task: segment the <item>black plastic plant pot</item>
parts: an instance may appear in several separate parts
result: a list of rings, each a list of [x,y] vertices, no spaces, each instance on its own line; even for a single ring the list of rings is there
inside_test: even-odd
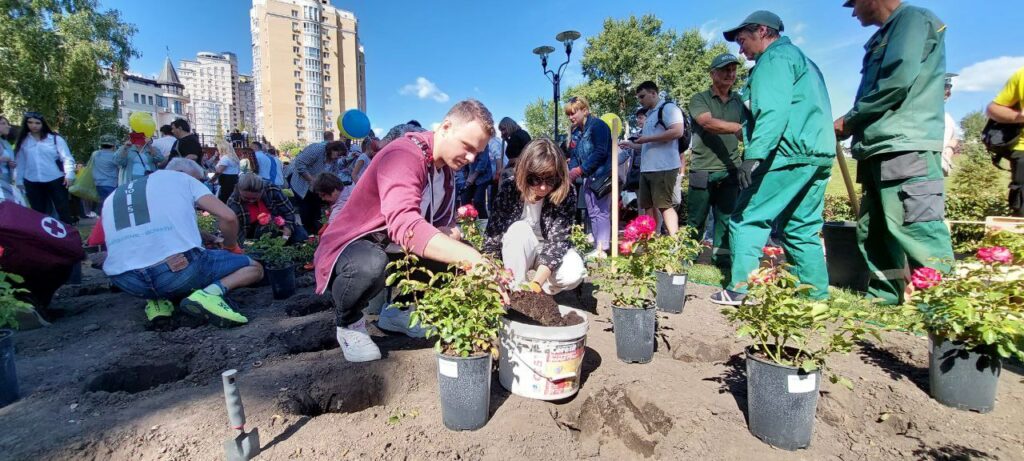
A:
[[[812,438],[821,376],[819,371],[804,373],[799,368],[781,365],[761,356],[748,347],[746,351],[747,404],[748,429],[753,435],[772,446],[792,451],[809,446]]]
[[[487,423],[489,416],[489,408],[491,388],[491,354],[484,354],[465,358],[436,354],[438,362],[438,381],[443,423],[448,429],[459,431],[479,429]]]
[[[654,305],[649,305],[641,308],[624,308],[612,306],[613,327],[616,344],[617,357],[622,361],[628,363],[649,363],[653,358],[656,322],[656,310]]]
[[[13,337],[14,331],[7,329],[0,329],[0,407],[5,406],[15,401],[19,398],[19,391],[15,363],[14,346]]]
[[[998,382],[1001,372],[1001,358],[995,353],[968,349],[961,343],[930,335],[931,343],[929,362],[930,395],[937,401],[952,408],[987,413],[994,409]]]
[[[671,274],[660,271],[655,271],[656,277],[656,305],[658,310],[663,312],[677,314],[682,313],[685,306],[686,296],[686,290],[687,274]]]
[[[294,265],[281,268],[268,268],[265,270],[272,289],[274,299],[286,299],[293,295],[296,290],[295,269]]]
[[[826,255],[826,262],[830,285],[855,291],[864,292],[868,290],[869,274],[866,263],[858,247],[856,234],[857,223],[853,221],[836,221],[823,223],[822,231]]]

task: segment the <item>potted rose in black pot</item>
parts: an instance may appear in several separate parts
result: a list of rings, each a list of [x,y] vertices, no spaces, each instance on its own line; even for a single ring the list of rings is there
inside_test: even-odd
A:
[[[927,332],[931,340],[929,375],[931,396],[942,404],[955,408],[986,413],[993,409],[1003,359],[1024,359],[1024,281],[1019,278],[1020,267],[1012,267],[1013,254],[1006,247],[983,247],[977,251],[975,261],[968,261],[953,270],[952,274],[945,276],[931,268],[923,267],[913,271],[912,282],[916,289],[911,299],[921,317],[916,327]]]
[[[647,242],[645,250],[656,275],[656,305],[659,311],[676,314],[681,313],[685,307],[687,275],[693,260],[697,258],[703,248],[700,242],[690,237],[694,232],[692,228],[683,227],[673,236],[666,235],[653,237]],[[630,238],[634,234],[628,225],[623,236],[628,240],[635,240]]]

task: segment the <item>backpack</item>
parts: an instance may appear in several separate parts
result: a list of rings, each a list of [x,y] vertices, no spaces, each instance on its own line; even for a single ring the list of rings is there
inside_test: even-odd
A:
[[[1016,124],[1005,124],[989,119],[982,131],[982,141],[988,151],[991,155],[992,164],[1001,169],[1006,170],[999,165],[1001,160],[1005,158],[1009,160],[1014,150],[1020,139],[1024,125]]]
[[[667,126],[664,122],[663,112],[666,105],[673,104],[680,108],[683,115],[683,125],[684,123],[683,135],[678,140],[677,148],[680,154],[689,149],[693,133],[692,128],[692,120],[688,113],[673,101],[666,99],[664,103],[659,106],[656,126],[660,125],[667,130]]]

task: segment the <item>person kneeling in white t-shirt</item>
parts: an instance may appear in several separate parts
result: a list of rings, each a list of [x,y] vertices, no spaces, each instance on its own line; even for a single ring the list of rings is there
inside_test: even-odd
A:
[[[569,237],[577,202],[576,195],[569,180],[567,166],[557,146],[550,140],[543,138],[529,142],[516,162],[513,180],[502,183],[497,194],[485,233],[484,252],[500,257],[506,267],[512,271],[514,284],[528,283],[531,290],[538,292],[542,290],[550,295],[577,287],[586,275],[584,263],[580,255],[570,246]],[[535,275],[527,282],[528,270],[535,270]]]
[[[181,300],[180,307],[186,314],[207,319],[213,324],[224,327],[246,324],[248,319],[228,306],[225,296],[229,290],[258,282],[263,276],[263,266],[242,254],[238,246],[238,220],[234,212],[216,197],[200,181],[203,177],[203,169],[194,161],[182,158],[173,158],[166,168],[120,186],[105,200],[101,217],[108,253],[103,269],[114,285],[129,294],[147,299],[146,314],[150,322],[166,321],[173,313],[175,301]],[[196,207],[210,213],[217,218],[226,250],[208,250],[203,248],[196,216]]]

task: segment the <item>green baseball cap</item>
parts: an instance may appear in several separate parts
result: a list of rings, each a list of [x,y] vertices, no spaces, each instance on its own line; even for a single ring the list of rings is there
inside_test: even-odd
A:
[[[784,31],[784,26],[780,17],[770,11],[760,10],[752,13],[738,26],[722,33],[727,42],[734,42],[737,34],[745,26],[753,24],[763,25],[780,31]]]
[[[711,69],[718,69],[730,64],[739,64],[737,57],[729,53],[724,53],[719,55],[714,58],[711,64]]]
[[[114,135],[108,134],[104,134],[99,137],[99,144],[102,148],[102,146],[110,146],[112,147],[117,145],[117,139]]]

